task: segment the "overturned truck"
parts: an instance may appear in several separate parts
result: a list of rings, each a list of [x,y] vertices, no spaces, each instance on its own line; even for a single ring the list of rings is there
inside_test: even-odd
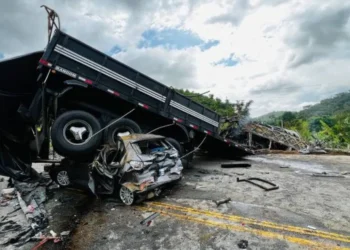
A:
[[[29,166],[35,161],[48,159],[51,147],[61,155],[70,159],[92,161],[97,151],[105,144],[115,143],[120,135],[139,133],[151,133],[164,136],[188,162],[192,160],[193,152],[199,144],[203,150],[213,155],[231,158],[239,157],[253,153],[247,149],[240,147],[230,140],[220,136],[220,115],[185,96],[126,65],[114,59],[61,31],[56,25],[57,29],[44,50],[0,62],[0,72],[2,76],[0,83],[0,144],[1,150],[0,173],[16,178],[26,179],[30,174]]]

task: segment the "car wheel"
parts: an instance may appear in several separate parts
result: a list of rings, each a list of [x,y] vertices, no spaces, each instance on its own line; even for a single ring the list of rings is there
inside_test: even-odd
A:
[[[72,157],[72,158],[90,154],[99,146],[102,137],[102,133],[96,134],[93,138],[92,135],[97,132],[101,129],[100,124],[96,118],[89,113],[82,111],[68,111],[59,116],[55,121],[51,129],[52,144],[55,150],[60,154],[64,156]]]
[[[132,205],[135,201],[135,194],[131,190],[124,186],[121,186],[119,190],[119,197],[122,202],[126,205]]]
[[[68,172],[66,168],[61,168],[63,169],[57,169],[50,173],[51,178],[59,185],[63,187],[68,187],[71,183],[71,181]]]
[[[135,122],[129,119],[125,118],[122,119],[116,122],[108,128],[106,129],[105,134],[104,142],[107,144],[115,144],[117,141],[118,136],[124,135],[137,133],[141,133],[142,132],[140,126]],[[109,122],[113,124],[113,121]]]

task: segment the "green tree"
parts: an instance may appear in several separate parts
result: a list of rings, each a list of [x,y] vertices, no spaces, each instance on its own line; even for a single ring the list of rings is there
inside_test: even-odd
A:
[[[333,116],[334,124],[334,126],[330,126],[325,122],[321,120],[322,128],[322,129],[318,134],[319,137],[324,141],[325,141],[328,146],[337,148],[341,148],[348,147],[349,144],[350,146],[350,112],[343,112],[345,113],[340,113]]]
[[[283,122],[290,122],[296,119],[296,117],[295,113],[288,111],[286,112],[284,112],[283,116],[282,114],[282,118]]]
[[[321,117],[311,117],[309,120],[310,126],[310,130],[311,132],[315,132],[317,133],[321,131],[322,129],[322,125],[321,121],[322,121],[328,125],[328,126],[333,127],[335,122],[334,121],[330,116],[323,116]]]
[[[299,119],[292,121],[292,124],[290,124],[287,126],[285,127],[287,128],[298,132],[302,138],[306,140],[310,140],[312,137],[311,133],[309,129],[309,125],[308,121],[300,119]]]

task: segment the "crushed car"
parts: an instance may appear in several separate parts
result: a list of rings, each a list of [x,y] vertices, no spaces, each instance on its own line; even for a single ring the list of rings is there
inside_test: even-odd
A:
[[[132,134],[124,136],[119,136],[114,144],[105,144],[95,156],[92,162],[83,163],[74,161],[67,158],[63,160],[59,166],[55,166],[50,169],[51,178],[56,181],[59,185],[64,187],[76,184],[86,186],[95,194],[100,194],[117,195],[124,204],[131,205],[139,201],[159,195],[164,188],[182,179],[182,174],[183,166],[177,149],[168,142],[165,137],[151,134]]]

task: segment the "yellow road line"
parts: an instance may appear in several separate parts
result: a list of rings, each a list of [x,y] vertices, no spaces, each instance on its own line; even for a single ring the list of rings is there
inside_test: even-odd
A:
[[[148,208],[144,207],[138,207],[139,210],[146,211],[157,212],[161,214],[187,221],[190,221],[205,225],[221,228],[229,230],[252,233],[264,237],[274,239],[285,240],[297,244],[314,248],[315,249],[324,249],[345,250],[349,250],[350,248],[341,247],[333,245],[323,244],[319,242],[292,236],[289,236],[273,232],[250,228],[219,222],[197,218],[191,216],[178,214],[156,209],[149,207]]]
[[[271,222],[265,221],[260,221],[255,219],[242,217],[241,216],[221,214],[221,213],[205,210],[201,210],[193,208],[174,205],[166,203],[156,202],[148,202],[147,205],[150,206],[156,206],[175,210],[193,214],[202,215],[215,218],[228,220],[230,221],[256,225],[281,230],[308,235],[315,236],[328,239],[350,243],[350,237],[343,235],[335,233],[327,232],[316,230],[308,230],[304,228],[294,226],[279,224]]]

